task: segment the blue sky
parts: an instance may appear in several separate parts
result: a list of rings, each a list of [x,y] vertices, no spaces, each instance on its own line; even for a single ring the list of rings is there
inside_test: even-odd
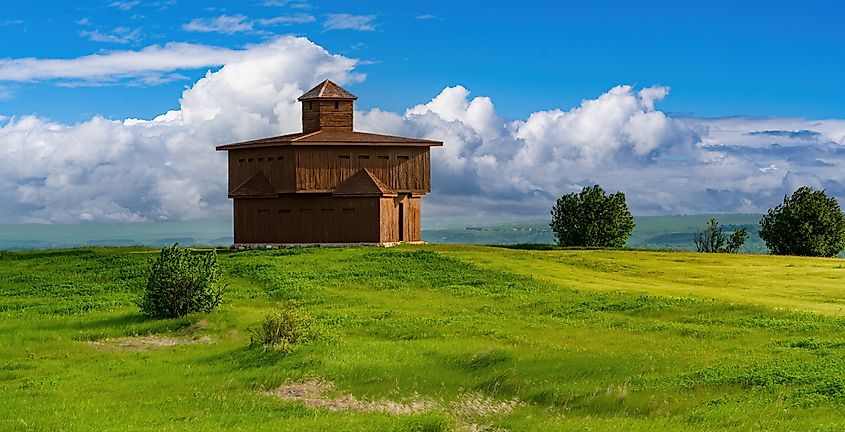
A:
[[[5,3],[0,22],[0,223],[187,220],[230,216],[224,157],[213,146],[301,130],[298,96],[327,77],[358,95],[354,122],[358,130],[440,140],[445,145],[432,150],[432,192],[425,200],[424,218],[546,217],[555,198],[593,184],[625,193],[635,215],[764,212],[800,186],[811,186],[845,200],[845,87],[840,81],[845,65],[844,6],[831,2],[724,1],[446,2],[247,0],[222,2],[97,0]]]
[[[628,2],[616,1],[567,2],[563,1],[481,2],[430,1],[420,2],[372,1],[248,1],[206,2],[184,1],[106,1],[98,2],[17,2],[4,8],[0,24],[0,58],[72,58],[109,50],[130,50],[177,41],[237,48],[282,34],[302,35],[332,52],[365,60],[357,69],[369,76],[350,90],[361,95],[360,108],[378,107],[396,111],[427,100],[445,86],[460,84],[495,100],[498,113],[511,118],[523,118],[533,111],[575,105],[618,84],[671,86],[672,96],[661,104],[663,111],[709,117],[739,115],[829,118],[845,116],[845,86],[840,85],[845,63],[845,32],[841,31],[844,7],[836,2],[719,1],[699,2],[657,1]],[[55,82],[4,82],[0,114],[35,114],[66,122],[84,121],[95,113],[114,118],[153,116],[177,106],[178,95],[207,71],[208,67],[179,71],[186,78],[159,85],[57,86]],[[230,31],[190,31],[190,21],[222,17],[242,17]],[[344,30],[327,27],[332,14],[353,14],[364,20]],[[258,21],[289,17],[290,23],[261,25]]]

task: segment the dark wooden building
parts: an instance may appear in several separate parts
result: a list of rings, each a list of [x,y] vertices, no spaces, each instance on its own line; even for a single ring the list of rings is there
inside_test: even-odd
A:
[[[302,132],[275,137],[219,146],[216,150],[228,152],[228,191],[234,203],[234,240],[236,244],[388,243],[420,240],[420,200],[430,189],[430,146],[441,146],[442,142],[359,132],[353,131],[353,103],[356,97],[327,79],[297,99],[302,105]]]

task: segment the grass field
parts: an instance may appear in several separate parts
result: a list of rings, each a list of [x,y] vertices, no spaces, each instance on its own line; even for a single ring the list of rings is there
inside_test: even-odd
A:
[[[220,254],[229,287],[223,305],[213,313],[160,321],[146,320],[133,305],[143,284],[144,263],[152,251],[141,249],[89,249],[0,253],[0,430],[387,430],[391,431],[488,430],[845,430],[845,260],[634,251],[582,250],[536,251],[453,245],[388,248],[303,249]],[[317,320],[321,336],[287,354],[248,348],[248,333],[274,306],[293,299]]]

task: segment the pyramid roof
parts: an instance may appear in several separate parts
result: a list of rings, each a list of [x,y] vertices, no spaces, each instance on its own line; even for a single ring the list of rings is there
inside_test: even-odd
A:
[[[229,196],[233,198],[261,198],[274,197],[278,196],[276,190],[267,177],[262,171],[258,171],[231,192]]]
[[[341,87],[329,80],[325,80],[298,98],[299,101],[318,99],[335,99],[354,100],[358,98]]]
[[[338,185],[331,195],[338,196],[397,196],[396,192],[387,186],[367,169],[361,169]]]

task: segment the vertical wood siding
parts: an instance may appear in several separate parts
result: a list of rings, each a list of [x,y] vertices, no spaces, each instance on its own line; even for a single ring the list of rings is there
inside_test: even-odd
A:
[[[295,187],[295,160],[293,150],[288,147],[269,147],[267,148],[258,148],[234,150],[229,152],[228,167],[228,190],[231,192],[258,171],[262,171],[274,186],[278,193],[293,191]]]
[[[295,148],[296,158],[296,190],[301,191],[329,191],[335,189],[338,185],[361,169],[366,168],[393,190],[399,192],[430,193],[430,162],[429,149],[425,147],[352,146],[312,146]]]
[[[327,243],[370,242],[375,243],[380,241],[380,199],[376,197],[357,198],[335,197],[326,194],[304,195],[294,195],[290,194],[279,198],[241,199],[234,199],[234,229],[235,243],[245,244],[254,243],[266,244],[273,243]]]

